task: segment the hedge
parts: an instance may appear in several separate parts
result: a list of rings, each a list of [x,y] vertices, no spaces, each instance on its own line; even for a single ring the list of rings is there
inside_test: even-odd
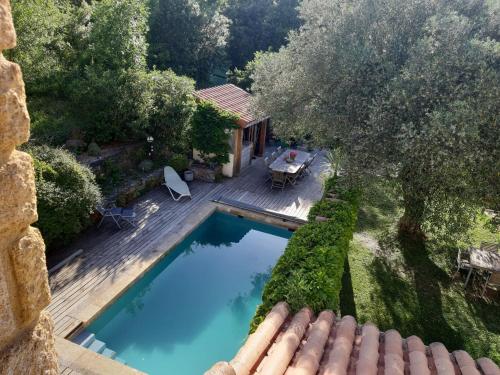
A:
[[[298,229],[290,239],[286,248],[273,270],[272,274],[264,289],[262,298],[263,302],[258,307],[251,324],[251,332],[257,327],[276,303],[280,301],[287,301],[293,313],[307,305],[316,312],[326,309],[338,311],[339,307],[339,297],[345,260],[351,239],[356,226],[359,195],[359,191],[352,189],[343,189],[337,177],[332,177],[325,182],[325,196],[311,208],[309,215],[309,222]],[[316,221],[316,216],[326,217],[328,221]]]
[[[90,216],[101,199],[101,192],[90,169],[78,163],[74,156],[65,150],[46,146],[33,146],[26,150],[33,158],[35,173],[35,180],[37,197],[38,220],[34,225],[40,229],[49,251],[57,246],[65,245],[90,224]]]

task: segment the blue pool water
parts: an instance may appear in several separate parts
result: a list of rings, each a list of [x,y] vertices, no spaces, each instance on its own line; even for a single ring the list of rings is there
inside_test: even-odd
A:
[[[262,289],[274,265],[283,252],[291,233],[283,229],[220,213],[216,213],[211,216],[91,324],[87,330],[91,332],[131,366],[151,374],[188,375],[202,374],[218,360],[231,360],[246,338],[250,321],[261,298]]]

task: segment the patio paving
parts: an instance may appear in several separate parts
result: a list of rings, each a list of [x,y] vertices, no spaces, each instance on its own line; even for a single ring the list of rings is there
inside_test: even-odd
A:
[[[163,255],[166,250],[186,229],[187,224],[198,214],[199,219],[210,213],[205,209],[210,201],[221,197],[257,207],[262,210],[306,221],[309,210],[315,201],[321,197],[322,191],[321,175],[329,169],[324,157],[319,157],[311,167],[312,173],[295,186],[289,186],[283,191],[271,190],[270,182],[266,182],[266,169],[262,158],[257,159],[237,177],[218,183],[193,182],[189,184],[192,194],[192,200],[184,199],[179,202],[173,201],[165,187],[159,187],[149,192],[135,202],[138,216],[138,228],[127,227],[120,230],[110,221],[97,228],[91,228],[71,245],[72,250],[82,249],[83,253],[62,268],[49,275],[52,297],[52,301],[48,308],[54,319],[56,336],[67,337],[83,320],[79,311],[88,308],[83,302],[92,295],[101,294],[101,304],[105,297],[101,291],[107,292],[108,286],[123,289],[128,284],[120,281],[124,275],[133,279]]]

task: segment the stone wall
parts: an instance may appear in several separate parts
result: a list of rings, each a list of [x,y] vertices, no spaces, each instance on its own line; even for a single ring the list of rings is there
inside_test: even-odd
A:
[[[50,303],[50,293],[45,258],[44,242],[38,230],[30,226],[37,218],[34,178],[34,174],[31,157],[14,149],[28,140],[30,119],[27,110],[24,85],[20,68],[17,64],[7,61],[2,54],[3,50],[16,47],[16,36],[12,20],[9,0],[0,0],[0,375],[9,374],[58,374],[57,359],[54,345],[53,324],[49,315],[43,309]]]

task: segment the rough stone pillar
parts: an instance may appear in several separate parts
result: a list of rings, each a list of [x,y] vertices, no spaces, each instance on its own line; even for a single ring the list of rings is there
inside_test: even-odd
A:
[[[58,373],[57,358],[55,351],[52,321],[48,313],[42,310],[51,302],[45,258],[44,242],[38,230],[30,226],[37,218],[34,173],[30,156],[14,149],[29,139],[29,117],[26,106],[24,84],[19,66],[6,60],[2,54],[3,50],[15,47],[16,41],[9,0],[0,0],[0,375],[9,374],[44,374],[49,375]]]

